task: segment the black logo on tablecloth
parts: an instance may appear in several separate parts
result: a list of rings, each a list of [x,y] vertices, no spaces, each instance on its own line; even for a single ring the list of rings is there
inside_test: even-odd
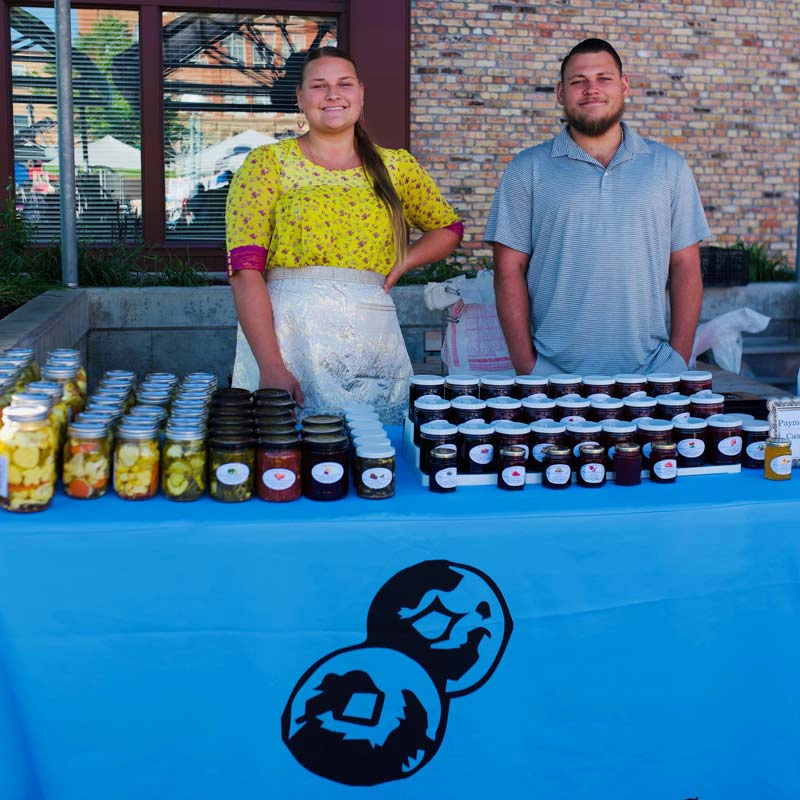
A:
[[[444,736],[450,700],[476,690],[493,674],[505,650],[513,625],[505,600],[493,580],[476,568],[442,560],[423,562],[398,572],[377,593],[370,606],[367,619],[367,640],[362,644],[336,651],[314,663],[296,684],[282,716],[282,738],[300,764],[321,776],[347,785],[372,785],[408,777],[424,766],[436,754]]]

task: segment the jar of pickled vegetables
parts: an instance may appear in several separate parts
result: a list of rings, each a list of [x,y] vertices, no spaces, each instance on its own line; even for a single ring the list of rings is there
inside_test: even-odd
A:
[[[92,499],[103,496],[106,492],[110,478],[111,468],[110,452],[107,435],[107,426],[100,422],[74,421],[69,425],[63,452],[63,483],[66,494],[74,499]]]
[[[182,424],[177,421],[169,421],[166,427],[161,466],[161,486],[163,494],[170,500],[181,501],[192,501],[198,499],[204,493],[206,485],[206,447],[204,426],[195,424]]]
[[[19,359],[23,361],[22,374],[22,381],[26,384],[39,380],[40,376],[40,369],[35,359],[35,354],[33,348],[22,348],[16,347],[5,350],[5,356]]]
[[[0,430],[0,507],[13,512],[32,512],[44,510],[49,506],[54,493],[56,477],[55,457],[56,451],[56,441],[53,429],[48,419],[48,408],[43,406],[10,406],[3,410],[3,426]]]
[[[58,366],[67,365],[76,368],[76,383],[81,396],[85,399],[87,395],[87,374],[81,360],[81,355],[79,350],[72,348],[60,348],[47,353],[46,365],[51,366]]]
[[[54,381],[62,385],[63,393],[63,401],[69,409],[69,419],[84,409],[85,401],[85,396],[81,391],[77,381],[78,369],[76,365],[65,364],[57,365],[47,364],[42,371],[42,378],[47,381]]]
[[[241,431],[237,433],[215,433],[210,436],[208,446],[209,480],[209,491],[212,498],[221,502],[237,503],[247,501],[252,497],[254,489],[255,457],[255,441],[250,432]]]
[[[144,418],[131,420],[127,417],[120,422],[117,431],[114,458],[114,489],[121,498],[131,500],[148,499],[156,493],[158,487],[159,471],[159,430],[157,424]]]

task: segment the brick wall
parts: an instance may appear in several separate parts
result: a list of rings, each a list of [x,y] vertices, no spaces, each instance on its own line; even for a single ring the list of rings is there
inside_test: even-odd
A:
[[[686,157],[693,170],[717,244],[730,245],[739,238],[762,243],[795,266],[800,156],[800,7],[797,0],[716,0],[712,3],[587,0],[543,0],[537,3],[494,2],[483,0],[412,0],[411,87],[411,147],[466,219],[465,248],[475,256],[489,253],[480,241],[492,196],[506,163],[518,150],[552,137],[562,126],[554,89],[561,59],[576,42],[593,35],[610,40],[619,51],[632,86],[625,119],[641,134],[673,146]]]

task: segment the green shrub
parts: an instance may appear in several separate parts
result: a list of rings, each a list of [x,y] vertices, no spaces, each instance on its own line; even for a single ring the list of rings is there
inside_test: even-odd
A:
[[[739,238],[736,244],[736,248],[748,252],[749,281],[754,282],[787,281],[795,280],[795,272],[790,269],[784,257],[771,256],[766,245],[755,243],[748,244]]]

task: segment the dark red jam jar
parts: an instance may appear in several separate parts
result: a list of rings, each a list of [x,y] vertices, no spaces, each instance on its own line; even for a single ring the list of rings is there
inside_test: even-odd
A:
[[[714,465],[723,466],[738,464],[742,463],[743,428],[742,422],[737,416],[726,414],[717,414],[707,418],[708,429],[707,434],[707,443],[708,447],[707,462]]]
[[[646,393],[647,387],[647,379],[645,375],[636,373],[620,373],[614,376],[617,397],[623,398],[635,393],[642,392]]]
[[[602,430],[602,426],[598,423],[586,421],[580,421],[566,424],[566,438],[568,446],[572,448],[574,462],[577,466],[577,461],[579,454],[579,447],[584,444],[601,445],[600,441]]]
[[[647,375],[647,394],[654,397],[678,391],[680,384],[679,374],[656,372]]]
[[[673,439],[677,447],[678,468],[702,467],[705,463],[706,442],[707,420],[698,418],[690,417],[683,420],[673,420],[674,429]]]
[[[552,489],[565,489],[570,486],[572,477],[572,451],[568,448],[562,448],[550,445],[544,452],[542,479],[542,487]]]
[[[457,458],[456,449],[451,445],[443,445],[433,448],[430,454],[429,473],[429,491],[436,493],[450,493],[455,491],[457,486]]]
[[[612,376],[604,375],[583,375],[581,383],[581,388],[580,393],[585,397],[594,394],[605,394],[611,396],[615,395],[616,387],[616,381]]]
[[[451,406],[450,402],[444,399],[432,396],[426,396],[415,401],[415,415],[413,440],[415,445],[420,446],[420,425],[436,420],[447,420]]]
[[[657,403],[656,398],[638,394],[623,397],[623,419],[633,420],[645,417],[650,417],[654,415]]]
[[[341,499],[347,495],[349,486],[349,441],[345,434],[320,434],[306,436],[303,441],[302,465],[303,475],[303,495],[310,499],[320,501],[331,501]]]
[[[555,374],[548,377],[548,393],[551,398],[555,399],[564,395],[573,394],[579,394],[581,386],[581,376],[574,374]]]
[[[479,420],[484,421],[486,412],[486,401],[471,396],[465,395],[466,396],[457,397],[452,401],[448,419],[454,424],[459,425],[472,420]]]
[[[525,455],[526,462],[530,455],[530,442],[531,432],[530,425],[525,423],[510,421],[498,421],[495,425],[495,441],[497,450],[514,446],[518,446],[523,448]]]
[[[479,397],[484,400],[502,396],[514,396],[514,378],[509,376],[495,375],[484,375],[480,377],[479,390]]]
[[[524,489],[526,481],[526,453],[523,447],[514,445],[499,448],[498,459],[497,484],[498,488],[511,491]]]
[[[409,418],[414,422],[414,403],[421,397],[427,395],[443,395],[445,381],[444,377],[440,376],[425,374],[420,374],[411,376],[409,387]]]
[[[650,455],[653,444],[657,442],[662,443],[673,441],[674,427],[671,421],[648,418],[642,418],[637,421],[637,440],[642,448],[643,467],[646,469],[650,467]]]
[[[614,481],[617,485],[624,486],[637,485],[641,483],[642,461],[640,445],[633,443],[625,443],[617,446],[614,453],[613,460]]]
[[[542,472],[544,456],[546,449],[551,446],[564,447],[566,440],[566,425],[549,419],[532,422],[530,426],[531,433],[530,440],[531,448],[530,469],[534,472]]]
[[[661,395],[656,398],[657,403],[654,417],[661,419],[672,420],[673,422],[689,418],[690,414],[690,398],[678,392],[672,392],[672,393]]]
[[[435,420],[420,426],[419,470],[424,474],[429,474],[429,459],[431,450],[436,446],[445,445],[456,445],[456,439],[459,428],[446,420]]]
[[[502,420],[519,421],[522,415],[521,408],[521,400],[507,396],[500,396],[486,400],[486,421],[491,423]]]
[[[711,371],[694,370],[685,372],[680,374],[680,393],[690,396],[695,393],[702,391],[712,391],[712,375]]]
[[[589,399],[590,405],[588,419],[595,422],[603,422],[610,419],[621,419],[623,412],[623,402],[621,399],[612,397],[603,397],[597,394],[596,399]]]
[[[496,463],[494,442],[495,438],[495,426],[484,423],[467,423],[458,427],[457,445],[458,461],[458,472],[462,474],[490,474],[494,472]]]
[[[677,462],[676,458],[677,452],[676,445],[672,442],[661,442],[653,442],[650,458],[650,465],[649,469],[651,482],[656,483],[674,483],[677,476]]]
[[[555,412],[555,401],[548,397],[543,396],[536,394],[522,399],[522,420],[532,423],[544,419],[553,419]]]
[[[456,397],[466,395],[479,396],[479,378],[475,376],[463,375],[449,375],[445,377],[444,396],[445,400],[451,400]]]
[[[577,422],[586,420],[589,411],[590,401],[577,394],[567,394],[559,397],[555,399],[555,405],[554,420],[561,421]]]
[[[765,452],[766,440],[769,434],[769,425],[767,421],[754,419],[748,421],[744,421],[742,426],[743,436],[743,450],[742,463],[743,467],[754,469],[763,469],[765,461]]]
[[[619,420],[607,420],[601,423],[602,432],[601,435],[601,443],[606,449],[607,458],[606,465],[608,469],[613,469],[612,465],[616,447],[622,444],[632,444],[636,443],[637,428],[635,422]]]
[[[690,396],[690,407],[691,417],[707,418],[715,414],[720,414],[724,413],[724,396],[708,390],[704,390]]]
[[[605,450],[602,446],[590,444],[580,445],[576,473],[576,483],[585,488],[601,488],[606,483]]]
[[[518,375],[515,379],[514,395],[520,399],[533,395],[540,394],[547,394],[548,379],[543,376],[530,375],[522,376]]]

